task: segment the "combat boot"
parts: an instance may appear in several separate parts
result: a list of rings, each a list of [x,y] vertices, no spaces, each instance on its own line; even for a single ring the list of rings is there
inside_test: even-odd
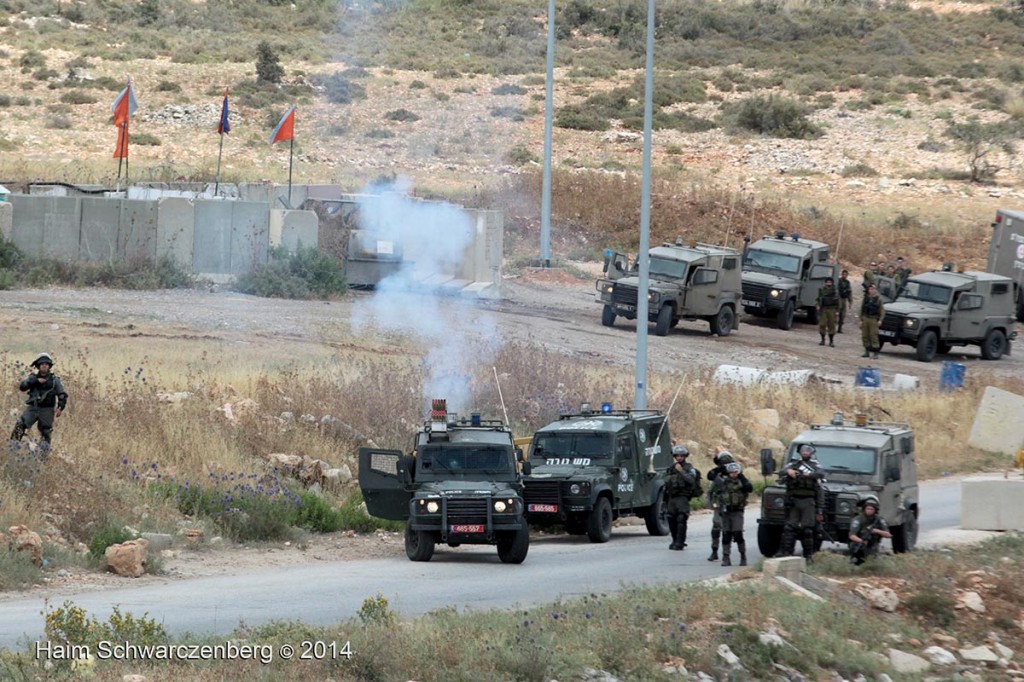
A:
[[[822,334],[820,335],[821,339],[818,345],[822,345],[821,346],[825,345],[825,334]]]
[[[843,332],[842,327],[842,323],[838,324],[837,333],[842,334]]]
[[[712,551],[709,557],[708,556],[708,561],[716,561],[719,559],[718,548],[719,550],[720,530],[717,534],[715,531],[712,531]]]
[[[879,351],[878,349],[874,349],[872,354],[872,358],[874,359],[878,359],[879,357]]]
[[[740,559],[739,566],[747,566],[747,559],[745,541],[743,542],[739,542],[737,543],[740,555]]]
[[[829,335],[829,346],[834,348],[835,346],[834,339],[834,335]]]
[[[870,356],[870,351],[869,349],[865,349],[865,350],[861,357],[864,358],[869,358]]]
[[[10,441],[20,441],[26,433],[26,428],[23,422],[19,419],[16,423],[14,428],[10,436]]]
[[[731,566],[731,543],[723,543],[722,548],[722,553],[721,566]]]
[[[671,544],[669,549],[682,551],[686,545],[687,526],[683,523],[679,523],[677,526],[672,546]]]

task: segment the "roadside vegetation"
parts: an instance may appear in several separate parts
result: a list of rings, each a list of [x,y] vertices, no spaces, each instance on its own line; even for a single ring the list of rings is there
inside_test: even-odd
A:
[[[413,679],[428,682],[455,680],[547,682],[552,679],[607,678],[669,682],[702,672],[716,679],[772,679],[784,673],[790,679],[876,678],[884,673],[897,680],[915,680],[942,673],[939,667],[922,676],[898,672],[889,664],[890,648],[918,655],[937,642],[948,650],[998,644],[1020,655],[1024,642],[1019,606],[1024,599],[1018,568],[1024,557],[1024,537],[1010,533],[976,546],[883,556],[854,571],[841,556],[821,555],[812,572],[842,580],[831,597],[820,603],[762,583],[755,568],[737,573],[730,583],[669,585],[628,589],[619,594],[594,593],[575,599],[511,610],[461,613],[453,606],[413,620],[402,619],[382,595],[368,596],[356,616],[334,626],[324,628],[282,621],[256,626],[240,625],[231,638],[238,646],[302,646],[303,640],[323,642],[322,660],[282,662],[277,655],[270,664],[242,660],[153,666],[142,663],[53,661],[51,674],[88,674],[112,678],[139,672],[151,680],[246,680],[250,679],[363,681]],[[138,644],[178,643],[223,645],[225,639],[197,633],[175,640],[147,615],[116,612],[102,623],[69,601],[46,612],[46,635],[52,642],[94,644],[101,638]],[[30,679],[45,665],[28,652],[0,652],[0,669],[16,679]],[[877,611],[849,591],[860,585],[894,588],[900,601],[895,614]],[[970,669],[973,680],[1006,679],[1003,667],[978,665],[946,667],[950,674]],[[956,608],[964,592],[978,592],[987,608],[982,614]],[[729,668],[717,651],[725,644],[744,668]],[[784,642],[777,647],[761,639],[762,633],[773,633]]]

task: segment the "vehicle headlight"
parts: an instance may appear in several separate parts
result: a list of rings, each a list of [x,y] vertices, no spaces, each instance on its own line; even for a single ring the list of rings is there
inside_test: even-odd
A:
[[[905,321],[905,327],[908,329],[914,329],[918,327],[920,322],[917,318],[907,318]]]
[[[649,301],[653,302],[657,302],[660,298],[660,294],[657,292],[649,292],[648,297]]]
[[[589,483],[584,482],[582,483],[574,483],[570,485],[568,490],[570,494],[575,496],[580,495],[585,495],[589,493]]]
[[[776,496],[771,502],[771,506],[776,509],[780,509],[784,508],[785,504],[784,497],[780,496]]]
[[[571,494],[575,495],[579,495],[581,491],[581,488],[579,484],[574,483],[570,486],[569,490]]]
[[[770,292],[770,296],[773,298],[777,298],[781,295],[781,291],[776,289],[772,289]]]
[[[851,512],[853,507],[849,501],[844,500],[839,502],[838,507],[838,511],[843,514],[847,514]]]
[[[500,513],[506,511],[507,506],[505,501],[501,500],[494,501],[494,510]]]
[[[439,511],[440,507],[439,503],[435,500],[431,500],[426,503],[425,507],[428,513],[436,513]]]

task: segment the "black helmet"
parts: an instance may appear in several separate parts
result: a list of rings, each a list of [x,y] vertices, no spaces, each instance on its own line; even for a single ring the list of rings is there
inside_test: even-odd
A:
[[[731,453],[727,451],[723,451],[718,454],[713,458],[713,462],[718,466],[722,466],[735,461]]]
[[[736,462],[731,461],[726,465],[725,470],[727,474],[735,472],[738,473],[742,472],[742,466]]]
[[[867,494],[862,497],[858,502],[858,507],[865,508],[863,507],[871,506],[876,509],[876,513],[880,508],[880,504],[879,500],[877,496],[873,494]]]
[[[686,447],[682,445],[674,445],[672,449],[672,456],[680,456],[688,457],[690,453]]]
[[[38,368],[40,364],[48,364],[52,367],[54,363],[52,357],[47,353],[41,353],[29,366]]]

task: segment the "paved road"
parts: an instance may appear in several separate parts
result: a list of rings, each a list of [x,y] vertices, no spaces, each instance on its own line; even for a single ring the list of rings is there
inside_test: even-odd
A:
[[[558,536],[539,537],[532,542],[527,562],[518,566],[500,564],[493,547],[439,548],[431,563],[416,563],[398,559],[322,563],[233,576],[205,577],[137,588],[51,595],[50,609],[68,599],[104,621],[114,606],[137,615],[147,612],[173,634],[192,633],[228,634],[242,621],[253,626],[273,620],[298,620],[315,625],[331,625],[355,615],[365,598],[382,593],[399,613],[413,616],[446,606],[483,609],[528,605],[592,593],[617,591],[627,586],[703,579],[723,575],[731,570],[706,560],[710,550],[710,515],[705,513],[691,519],[689,546],[683,553],[667,551],[668,538],[650,538],[642,525],[617,528],[609,544],[595,545],[580,537]],[[938,541],[960,524],[960,479],[927,482],[922,488],[921,541]],[[42,637],[44,599],[37,597],[5,602],[0,609],[0,648],[21,648]],[[746,513],[749,560],[753,563],[759,556],[756,544],[756,507]],[[416,597],[410,596],[409,586],[416,584]]]

